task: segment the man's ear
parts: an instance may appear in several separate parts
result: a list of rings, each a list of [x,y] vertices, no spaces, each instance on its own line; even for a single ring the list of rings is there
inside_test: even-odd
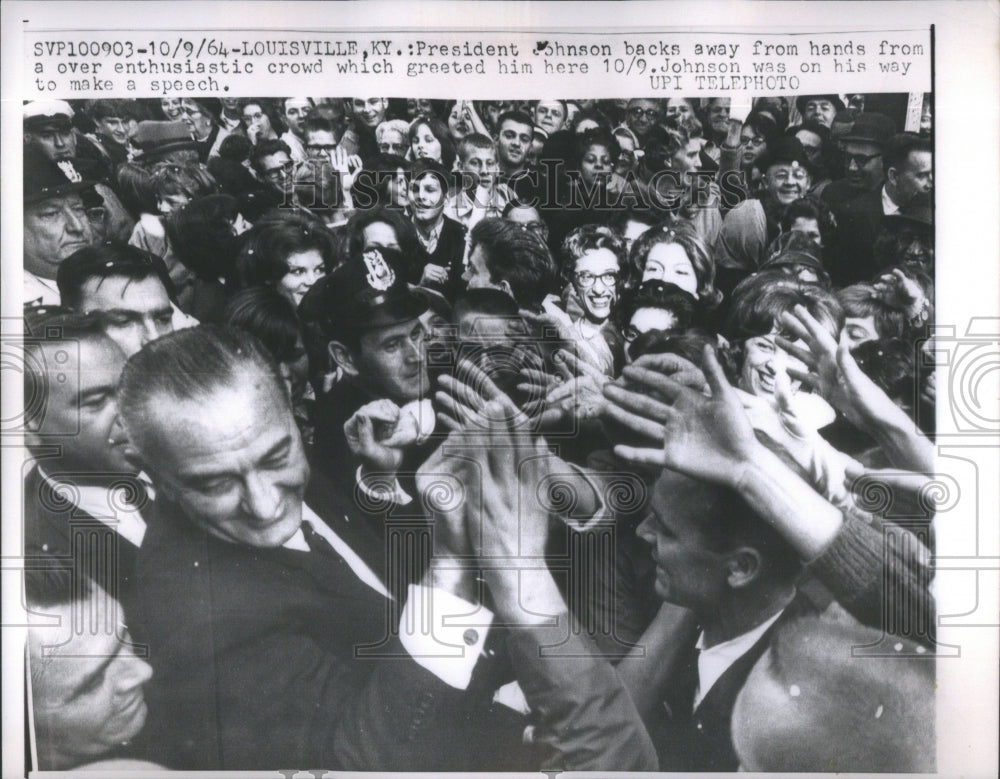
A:
[[[752,584],[759,579],[763,566],[763,560],[759,551],[751,547],[741,546],[728,554],[726,562],[727,570],[727,582],[731,588],[736,589],[744,588]]]
[[[498,287],[512,298],[516,300],[510,285],[506,279],[499,281]]]
[[[328,355],[335,365],[343,370],[345,374],[356,377],[359,373],[353,354],[344,344],[338,341],[330,341],[328,344]]]

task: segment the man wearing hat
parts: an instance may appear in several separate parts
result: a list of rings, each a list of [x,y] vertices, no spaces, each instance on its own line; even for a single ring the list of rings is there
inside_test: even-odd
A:
[[[23,227],[24,304],[28,306],[59,305],[60,301],[56,280],[57,271],[61,262],[79,249],[92,245],[97,238],[92,221],[96,216],[93,209],[101,209],[102,201],[95,191],[93,182],[85,180],[76,173],[76,180],[67,179],[66,172],[33,145],[24,150],[24,210]]]
[[[434,414],[426,397],[430,389],[424,344],[425,330],[419,318],[429,306],[410,291],[405,282],[401,255],[392,249],[370,248],[356,255],[326,278],[319,281],[304,297],[299,310],[306,323],[315,323],[326,341],[326,352],[343,376],[317,407],[316,451],[328,476],[340,478],[352,492],[356,482],[375,472],[396,491],[387,496],[399,503],[408,503],[415,494],[411,477],[402,477],[403,485],[390,484],[395,473],[414,472],[428,453],[422,443],[434,429]]]
[[[885,186],[885,155],[889,153],[895,131],[892,120],[879,113],[862,113],[857,118],[850,132],[842,138],[845,178],[833,182],[823,191],[822,198],[831,208],[840,226],[840,242],[829,269],[835,284],[842,286],[869,279],[874,272],[872,250],[884,217],[899,208]],[[891,190],[900,196],[895,187],[890,185]]]
[[[68,182],[88,181],[98,200],[94,205],[105,207],[101,225],[94,225],[100,234],[94,237],[99,240],[110,239],[127,240],[134,223],[113,189],[117,186],[111,158],[97,144],[75,130],[72,123],[74,111],[68,102],[60,100],[31,101],[24,105],[24,150],[33,149],[49,160]]]
[[[148,120],[140,122],[132,140],[133,145],[138,149],[136,160],[151,170],[157,163],[166,162],[181,164],[199,162],[198,146],[185,122],[179,121],[154,121]]]
[[[798,97],[795,104],[798,111],[802,118],[803,123],[811,120],[816,121],[830,129],[837,114],[845,109],[845,105],[839,96],[835,94],[826,94],[824,95],[806,95]]]
[[[743,278],[758,269],[765,258],[767,246],[778,236],[780,218],[784,208],[794,201],[805,196],[811,184],[808,159],[800,141],[792,137],[779,137],[756,162],[763,175],[763,190],[758,197],[744,200],[726,215],[714,246],[714,255],[717,267],[716,285],[726,294]]]

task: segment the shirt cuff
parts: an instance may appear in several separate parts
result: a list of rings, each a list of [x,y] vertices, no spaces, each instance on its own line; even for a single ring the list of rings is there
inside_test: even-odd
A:
[[[412,502],[412,497],[402,489],[398,479],[394,478],[390,484],[383,474],[370,474],[366,477],[362,476],[363,466],[359,466],[356,473],[356,483],[363,494],[370,499],[377,502],[386,501],[391,501],[401,505],[407,505]]]
[[[462,690],[467,688],[483,648],[494,614],[482,605],[475,605],[441,588],[410,583],[407,598],[401,615],[399,631],[402,646],[416,662],[450,686]]]

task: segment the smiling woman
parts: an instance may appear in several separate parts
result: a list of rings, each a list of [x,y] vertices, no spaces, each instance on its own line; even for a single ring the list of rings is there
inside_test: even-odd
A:
[[[261,285],[272,287],[297,306],[305,294],[315,282],[324,276],[333,265],[335,256],[334,239],[321,223],[295,213],[277,212],[272,216],[258,223],[247,233],[247,239],[236,262],[238,288],[243,289]]]

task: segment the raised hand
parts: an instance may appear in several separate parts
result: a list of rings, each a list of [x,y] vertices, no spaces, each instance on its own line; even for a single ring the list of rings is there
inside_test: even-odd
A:
[[[339,146],[330,153],[331,167],[339,174],[341,183],[341,188],[346,192],[350,190],[358,173],[361,169],[363,165],[361,158],[357,155],[350,155],[343,147]]]
[[[416,442],[420,432],[416,420],[410,415],[401,413],[400,408],[389,399],[380,399],[364,405],[345,422],[344,433],[352,453],[361,460],[363,467],[367,472],[396,473],[401,465],[406,447]]]
[[[500,413],[503,420],[510,420],[516,427],[523,428],[531,424],[530,418],[518,408],[511,398],[498,387],[488,374],[468,359],[461,359],[456,366],[455,376],[444,374],[438,379],[442,389],[435,393],[435,400],[440,409],[438,419],[448,430],[477,430],[482,431],[491,429],[489,413]],[[491,401],[496,401],[496,405],[491,407]]]
[[[740,399],[728,382],[712,348],[707,346],[703,358],[704,370],[711,397],[659,373],[634,378],[635,385],[644,388],[640,393],[611,382],[603,390],[610,402],[605,413],[612,419],[634,431],[662,443],[658,448],[615,445],[615,453],[630,461],[670,468],[693,477],[733,487],[738,485],[748,464],[753,460],[759,445]]]
[[[788,369],[789,375],[815,391],[842,413],[855,425],[861,427],[873,421],[885,418],[887,414],[895,415],[900,412],[892,401],[859,367],[850,352],[847,344],[839,345],[833,337],[804,307],[797,305],[792,313],[782,313],[782,324],[807,344],[805,349],[780,336],[776,338],[778,345],[801,360],[810,369],[805,372],[792,368]]]
[[[898,268],[894,268],[890,273],[881,275],[874,285],[881,298],[889,305],[905,312],[911,318],[920,312],[925,302],[925,294],[920,284]]]

